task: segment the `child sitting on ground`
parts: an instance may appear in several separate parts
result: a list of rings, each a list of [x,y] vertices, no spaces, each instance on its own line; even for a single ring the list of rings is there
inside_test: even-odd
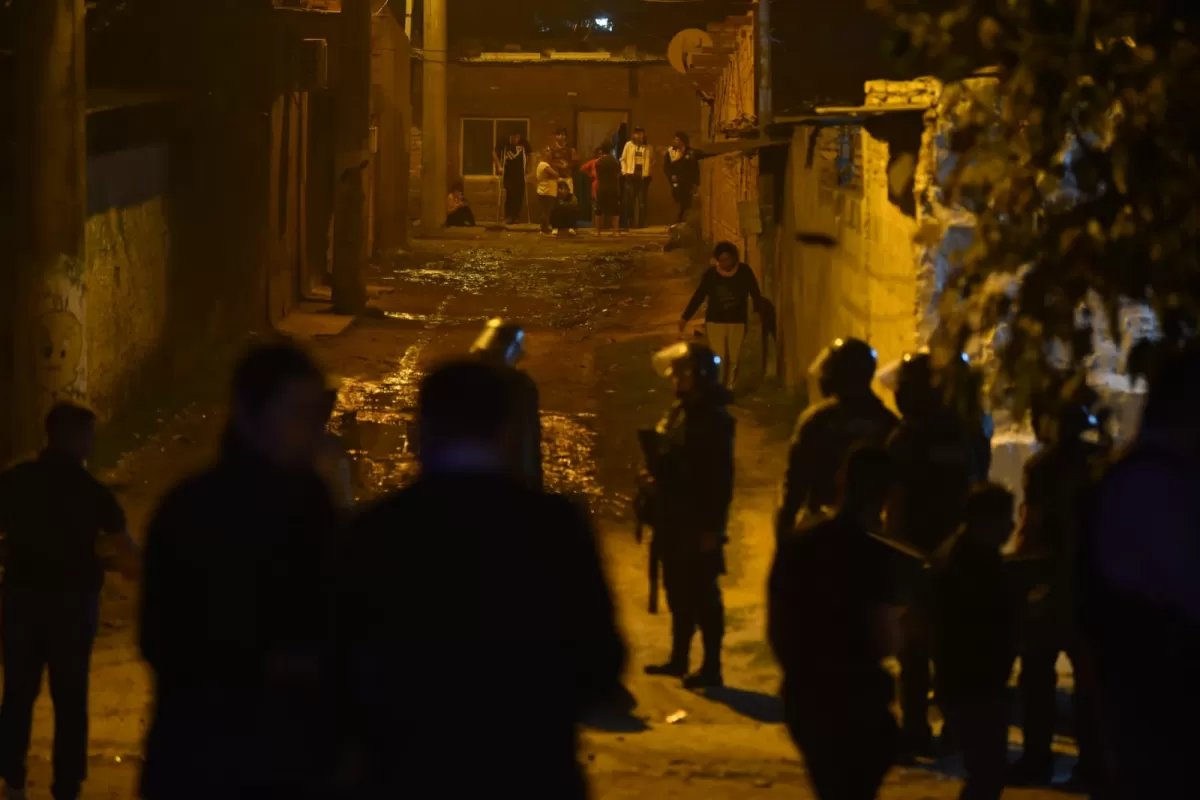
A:
[[[999,800],[1004,788],[1008,764],[1007,686],[1016,654],[1019,607],[1010,585],[1001,551],[1013,531],[1014,498],[1011,492],[998,484],[986,483],[974,487],[967,501],[964,525],[933,554],[932,565],[934,657],[937,691],[947,723],[962,750],[967,776],[960,800]]]
[[[578,214],[578,206],[573,195],[569,184],[565,181],[558,181],[554,208],[550,214],[550,225],[553,230],[553,236],[560,236],[565,229],[572,236],[576,235],[575,225]]]
[[[447,199],[447,209],[446,226],[475,226],[475,219],[472,211],[465,197],[464,181],[458,180],[451,185],[451,189]]]

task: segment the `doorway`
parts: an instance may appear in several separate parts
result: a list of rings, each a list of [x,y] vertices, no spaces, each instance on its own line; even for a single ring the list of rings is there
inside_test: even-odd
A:
[[[597,147],[606,147],[615,157],[620,158],[619,148],[623,143],[618,140],[622,131],[628,128],[629,112],[624,110],[581,110],[577,112],[576,131],[576,147],[582,161],[591,160]],[[577,193],[580,201],[580,218],[589,221],[592,215],[590,182],[585,182]]]

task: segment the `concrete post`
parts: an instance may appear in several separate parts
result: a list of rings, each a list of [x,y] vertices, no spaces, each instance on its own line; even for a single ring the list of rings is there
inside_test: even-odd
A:
[[[337,313],[356,314],[366,306],[366,269],[368,258],[368,221],[364,171],[369,165],[369,142],[371,85],[372,17],[370,0],[343,0],[341,16],[343,38],[337,98],[337,140],[332,291],[333,304]]]
[[[87,402],[86,277],[85,229],[86,219],[86,191],[85,0],[17,0],[16,36],[16,223],[14,233],[16,275],[14,343],[13,453],[24,456],[43,445],[43,419],[52,404],[62,401]]]
[[[772,59],[770,8],[771,0],[757,0],[757,13],[756,17],[758,50],[757,107],[758,127],[763,131],[773,120]]]
[[[439,230],[445,224],[447,184],[446,138],[447,134],[446,75],[447,47],[447,21],[445,0],[424,0],[424,8],[422,120],[422,193],[421,214],[423,235],[429,235]]]

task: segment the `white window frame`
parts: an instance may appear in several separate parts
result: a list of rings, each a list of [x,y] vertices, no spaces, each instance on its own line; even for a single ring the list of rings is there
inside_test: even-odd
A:
[[[497,176],[494,158],[491,162],[491,174],[475,174],[469,175],[465,174],[465,123],[469,121],[473,122],[488,121],[492,122],[492,147],[493,151],[498,142],[497,133],[497,122],[521,122],[525,123],[527,141],[531,128],[531,118],[525,117],[500,117],[478,116],[465,116],[460,118],[459,147],[458,159],[459,165],[459,173],[465,180],[476,179],[493,178]],[[527,158],[532,156],[527,154]]]

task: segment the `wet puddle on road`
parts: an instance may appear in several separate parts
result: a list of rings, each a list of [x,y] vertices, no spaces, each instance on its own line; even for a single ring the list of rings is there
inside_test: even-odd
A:
[[[540,324],[560,328],[575,328],[606,313],[614,303],[603,295],[623,285],[625,278],[637,267],[632,255],[626,252],[593,253],[574,256],[534,256],[501,249],[478,248],[458,251],[423,263],[382,271],[373,279],[450,289],[462,296],[501,296],[517,302],[521,308],[501,309],[495,313],[518,313],[527,324]],[[439,314],[427,315],[388,310],[384,316],[394,320],[432,323],[482,321],[488,316],[477,314],[438,320]]]
[[[393,371],[376,380],[344,379],[340,387],[334,430],[340,435],[354,462],[355,481],[359,500],[368,500],[404,485],[417,473],[415,446],[417,393],[421,375],[421,355],[442,325],[454,321],[444,316],[453,296],[442,301],[416,339],[406,350]],[[547,490],[583,499],[594,512],[616,506],[620,501],[606,497],[598,480],[595,458],[595,414],[542,412],[544,477]]]

